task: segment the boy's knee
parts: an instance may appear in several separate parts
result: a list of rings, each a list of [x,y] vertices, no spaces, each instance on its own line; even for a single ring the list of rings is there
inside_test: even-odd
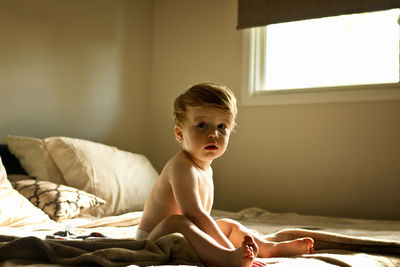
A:
[[[216,222],[219,224],[221,224],[227,227],[233,228],[235,227],[239,227],[239,224],[234,220],[227,218],[222,218],[224,219],[220,219]]]
[[[217,222],[227,223],[228,224],[236,224],[236,221],[228,218],[221,218],[223,219],[218,219]]]
[[[165,224],[173,226],[178,226],[187,225],[191,222],[188,218],[183,215],[180,215],[176,214],[174,215],[170,215],[165,218],[164,217],[163,224]]]
[[[240,229],[241,229],[242,226],[236,221],[228,218],[221,218],[223,219],[219,219],[216,221],[219,227],[227,234],[233,232],[231,231],[236,231]]]

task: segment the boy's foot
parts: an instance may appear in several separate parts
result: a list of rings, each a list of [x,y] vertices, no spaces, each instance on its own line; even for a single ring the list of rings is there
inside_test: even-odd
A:
[[[248,235],[244,236],[244,239],[242,243],[242,246],[244,246],[248,247],[251,251],[254,257],[255,258],[258,254],[259,250],[258,246],[254,240],[252,236]]]
[[[284,257],[300,255],[305,254],[310,254],[314,253],[314,239],[307,237],[305,238],[301,238],[293,240],[274,243],[266,242],[263,251],[263,255],[258,255],[261,257]],[[261,250],[260,253],[261,254]]]
[[[242,246],[232,252],[232,256],[229,262],[227,262],[225,266],[234,267],[232,266],[243,267],[248,267],[252,266],[252,264],[256,256],[255,251],[256,253],[258,252],[258,248],[255,242],[254,241],[253,237],[249,236],[245,236],[243,242],[242,241]]]

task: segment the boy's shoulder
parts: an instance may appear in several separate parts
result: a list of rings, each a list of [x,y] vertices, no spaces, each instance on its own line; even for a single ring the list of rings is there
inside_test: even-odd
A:
[[[176,154],[169,160],[165,166],[165,168],[170,169],[189,169],[193,168],[194,165],[192,161],[189,159],[188,158],[183,150],[182,150]]]
[[[194,163],[188,158],[183,150],[173,156],[167,163],[164,168],[163,172],[168,173],[168,176],[174,177],[175,176],[181,176],[185,174],[193,174],[196,170]]]

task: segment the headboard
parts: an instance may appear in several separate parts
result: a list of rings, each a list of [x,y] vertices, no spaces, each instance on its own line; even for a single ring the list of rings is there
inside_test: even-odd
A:
[[[0,144],[0,156],[3,164],[6,170],[7,174],[22,174],[27,175],[27,173],[21,165],[17,158],[10,152],[6,144]]]

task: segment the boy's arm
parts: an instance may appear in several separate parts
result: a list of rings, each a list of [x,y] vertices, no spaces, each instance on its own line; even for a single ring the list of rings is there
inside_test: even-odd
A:
[[[182,214],[188,218],[198,227],[218,242],[222,246],[233,249],[233,245],[220,229],[213,218],[205,210],[202,203],[199,191],[199,178],[192,168],[172,168],[174,169],[171,174],[171,184],[175,200],[179,207]]]

